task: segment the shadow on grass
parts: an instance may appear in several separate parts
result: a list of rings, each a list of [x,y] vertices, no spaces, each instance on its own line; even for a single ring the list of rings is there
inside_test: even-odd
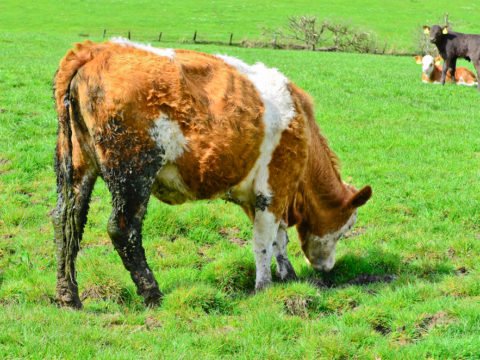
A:
[[[399,255],[380,251],[373,251],[363,257],[355,255],[349,254],[339,258],[334,268],[329,273],[319,272],[310,267],[303,267],[299,273],[299,279],[310,283],[317,287],[324,288],[334,288],[355,285],[367,285],[375,283],[389,283],[395,280],[400,275],[405,275],[433,282],[439,282],[444,276],[455,274],[455,270],[452,265],[444,262],[423,264],[424,265],[405,262]]]

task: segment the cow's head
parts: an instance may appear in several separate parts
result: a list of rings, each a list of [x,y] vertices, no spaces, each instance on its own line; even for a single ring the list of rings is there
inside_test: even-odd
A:
[[[436,44],[440,43],[440,42],[442,38],[443,37],[448,34],[448,26],[446,26],[442,27],[438,25],[434,25],[430,28],[429,26],[423,26],[424,33],[427,35],[432,43]]]
[[[417,64],[422,64],[422,70],[428,77],[433,72],[434,68],[436,65],[440,65],[441,63],[442,58],[439,56],[435,57],[437,58],[432,58],[434,57],[430,55],[420,56],[418,55],[414,57],[416,61]]]
[[[340,238],[355,224],[357,217],[357,209],[368,201],[372,194],[371,186],[367,186],[358,191],[351,186],[346,185],[348,195],[343,203],[338,206],[330,206],[319,209],[311,209],[316,213],[318,224],[302,224],[298,227],[302,248],[307,262],[315,269],[325,271],[330,271],[335,264],[336,245]]]

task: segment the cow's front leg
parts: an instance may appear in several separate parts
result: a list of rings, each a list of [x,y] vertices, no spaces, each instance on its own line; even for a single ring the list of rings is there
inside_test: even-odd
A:
[[[457,58],[453,58],[451,62],[450,61],[449,70],[451,77],[452,83],[456,83],[456,79],[455,75],[456,71],[456,66]]]
[[[107,183],[112,194],[113,210],[108,223],[108,232],[114,245],[137,288],[137,293],[144,297],[145,305],[152,306],[156,305],[161,301],[162,295],[152,272],[147,263],[144,249],[142,245],[142,225],[147,206],[153,179],[147,177],[140,174],[135,174],[136,177],[124,177],[122,173],[107,178]]]
[[[254,238],[253,245],[256,267],[256,283],[255,287],[256,291],[261,290],[272,283],[271,266],[271,261],[273,253],[273,244],[279,227],[279,223],[274,214],[268,211],[268,208],[257,208],[255,211],[254,226]]]
[[[447,66],[448,60],[445,60],[442,68],[441,80],[441,84],[444,85],[445,83],[448,66],[448,64]]]
[[[286,227],[280,225],[277,234],[276,239],[273,244],[274,255],[276,259],[277,263],[277,275],[282,281],[295,280],[297,279],[297,277],[293,267],[288,258],[287,251],[287,245],[289,241],[287,232],[286,231]]]

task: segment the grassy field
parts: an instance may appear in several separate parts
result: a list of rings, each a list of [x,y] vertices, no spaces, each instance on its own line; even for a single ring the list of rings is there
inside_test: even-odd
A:
[[[271,1],[267,3],[254,0],[246,0],[239,2],[226,0],[145,1],[123,1],[113,0],[91,1],[23,1],[3,0],[0,4],[0,28],[15,33],[25,31],[46,36],[70,34],[101,38],[103,31],[107,28],[107,35],[125,35],[130,30],[134,38],[144,41],[155,41],[161,31],[163,41],[176,41],[191,40],[194,32],[198,31],[198,40],[229,41],[230,32],[234,34],[234,41],[258,39],[271,40],[262,36],[263,28],[274,30],[287,24],[289,15],[314,15],[319,18],[351,24],[356,28],[375,33],[382,45],[386,41],[388,51],[412,52],[417,50],[419,28],[424,24],[443,23],[445,13],[449,14],[452,24],[457,31],[480,33],[480,26],[477,15],[480,10],[480,3],[469,0],[433,0],[421,1],[417,0],[395,1],[368,0],[356,1],[345,0],[325,1],[300,0],[292,1]]]
[[[151,199],[144,228],[144,243],[149,261],[166,296],[160,308],[146,310],[105,231],[111,207],[109,194],[101,180],[96,186],[78,264],[79,284],[85,308],[79,311],[57,308],[53,301],[55,286],[55,252],[50,214],[56,199],[53,156],[57,125],[51,95],[51,80],[60,58],[81,33],[101,33],[103,26],[158,31],[157,23],[170,28],[177,38],[199,23],[212,32],[245,30],[248,36],[257,34],[260,24],[274,26],[290,13],[305,13],[316,6],[328,16],[351,19],[408,48],[413,26],[442,18],[441,5],[437,14],[426,11],[433,1],[402,3],[405,9],[388,14],[397,5],[377,1],[349,4],[343,1],[321,5],[278,3],[270,9],[249,3],[234,7],[226,2],[188,3],[182,9],[166,4],[153,6],[130,2],[71,2],[58,6],[43,2],[18,4],[8,0],[0,3],[0,166],[0,358],[97,358],[101,359],[162,358],[359,358],[364,359],[479,358],[480,306],[480,219],[478,181],[480,174],[480,108],[478,92],[473,88],[421,84],[419,67],[410,57],[397,57],[190,46],[201,51],[235,55],[249,62],[261,61],[278,68],[315,98],[317,120],[342,162],[343,178],[358,186],[371,184],[375,192],[371,201],[361,209],[356,229],[338,245],[337,266],[328,274],[317,273],[306,265],[294,231],[290,232],[289,254],[300,280],[289,284],[276,284],[260,294],[253,294],[254,272],[250,224],[239,208],[221,201],[201,202],[172,207]],[[474,32],[473,17],[478,6],[461,0],[449,14]],[[361,275],[393,281],[356,285]],[[385,16],[372,10],[384,5]],[[180,15],[189,20],[177,22]]]

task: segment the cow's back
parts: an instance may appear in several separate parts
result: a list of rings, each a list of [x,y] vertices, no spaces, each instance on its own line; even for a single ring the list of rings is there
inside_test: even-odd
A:
[[[134,156],[148,148],[160,148],[162,155],[162,170],[154,187],[154,193],[161,199],[174,204],[189,199],[210,198],[224,193],[244,179],[250,172],[259,156],[261,143],[264,137],[264,105],[253,83],[234,68],[215,56],[184,50],[176,50],[172,57],[159,55],[144,49],[111,43],[80,69],[73,81],[85,125],[94,140],[100,164],[109,163],[109,167],[116,166],[118,162]]]

